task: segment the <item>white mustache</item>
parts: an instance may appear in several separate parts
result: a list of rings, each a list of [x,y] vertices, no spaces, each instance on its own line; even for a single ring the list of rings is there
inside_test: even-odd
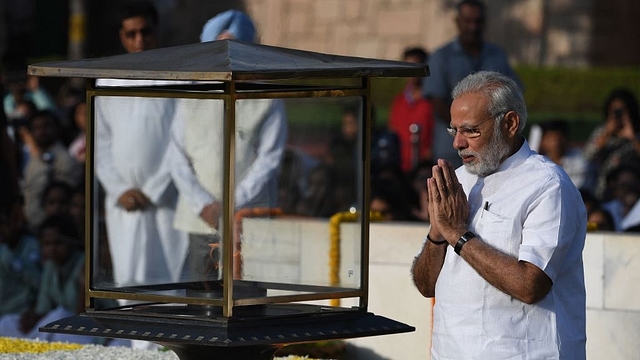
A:
[[[458,154],[461,158],[467,156],[473,156],[477,157],[478,155],[478,153],[470,150],[458,150]]]

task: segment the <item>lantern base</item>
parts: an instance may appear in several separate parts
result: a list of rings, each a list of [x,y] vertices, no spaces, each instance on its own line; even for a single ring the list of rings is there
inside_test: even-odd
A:
[[[222,359],[252,359],[261,360],[272,359],[276,351],[283,345],[316,341],[342,339],[409,332],[414,331],[414,327],[355,308],[351,309],[302,304],[272,304],[256,306],[238,307],[233,309],[237,316],[229,317],[196,316],[171,315],[172,305],[145,305],[146,311],[116,310],[93,311],[55,321],[41,328],[40,331],[113,338],[122,338],[149,341],[168,347],[176,353],[181,360],[192,360],[209,358]],[[154,307],[158,308],[159,312],[153,312]],[[176,309],[184,308],[176,304]]]

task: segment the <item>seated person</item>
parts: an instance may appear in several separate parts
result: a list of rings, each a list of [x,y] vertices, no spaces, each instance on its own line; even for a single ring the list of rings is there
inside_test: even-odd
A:
[[[598,207],[592,210],[591,210],[588,216],[588,223],[595,226],[595,230],[600,231],[614,231],[614,221],[612,216],[609,211],[606,210],[601,207]],[[630,231],[629,229],[626,231]]]
[[[306,192],[302,196],[299,201],[296,210],[297,214],[306,216],[323,217],[327,218],[338,212],[339,208],[334,195],[335,181],[333,169],[328,164],[320,163],[309,172],[307,184],[308,183]]]
[[[615,169],[607,177],[607,190],[610,200],[601,205],[605,210],[609,211],[613,218],[615,231],[623,231],[635,226],[640,225],[640,190],[640,174],[636,168],[623,166]]]
[[[432,169],[435,164],[432,160],[426,159],[421,161],[411,173],[410,179],[412,188],[418,196],[418,203],[413,210],[413,214],[417,219],[429,222],[428,205],[428,193],[426,184],[428,178],[432,176]]]
[[[539,153],[546,156],[565,170],[577,188],[582,188],[585,184],[588,167],[588,163],[582,154],[582,151],[577,147],[571,146],[569,135],[569,124],[563,120],[555,119],[543,123],[541,126],[543,131],[540,146]]]
[[[93,337],[53,333],[40,333],[39,328],[53,321],[77,314],[80,307],[81,293],[79,279],[84,277],[84,254],[79,246],[80,240],[74,221],[67,215],[58,214],[48,217],[41,226],[38,235],[40,244],[43,267],[41,282],[37,295],[35,305],[23,312],[4,316],[0,322],[0,336],[5,336],[35,339],[37,338],[50,341],[66,341],[80,343],[93,343]]]
[[[40,249],[37,239],[27,232],[23,216],[12,220],[10,208],[4,205],[0,211],[0,290],[0,316],[27,311],[34,303],[40,283],[41,272],[40,261]]]

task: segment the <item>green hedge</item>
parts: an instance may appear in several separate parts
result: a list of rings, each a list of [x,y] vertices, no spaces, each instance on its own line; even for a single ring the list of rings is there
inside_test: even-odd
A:
[[[533,113],[569,113],[601,116],[603,104],[611,90],[617,87],[624,87],[628,88],[637,94],[640,94],[640,68],[588,68],[582,69],[520,66],[515,69],[525,86],[525,97],[529,110]]]
[[[581,142],[585,140],[591,132],[602,120],[602,107],[611,90],[618,87],[626,87],[640,96],[640,68],[596,68],[592,67],[582,69],[559,67],[516,66],[515,70],[523,82],[525,90],[524,94],[529,114],[529,123],[536,123],[552,118],[561,118],[571,122],[572,141]],[[378,124],[383,123],[387,118],[390,105],[394,95],[401,91],[405,80],[400,78],[391,79],[374,79],[372,83],[372,100],[378,111]]]

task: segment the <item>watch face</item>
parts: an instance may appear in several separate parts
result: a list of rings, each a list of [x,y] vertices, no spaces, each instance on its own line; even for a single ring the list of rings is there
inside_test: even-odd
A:
[[[459,255],[462,248],[466,243],[469,240],[475,237],[475,235],[468,231],[462,235],[455,245],[454,248],[455,253]]]

